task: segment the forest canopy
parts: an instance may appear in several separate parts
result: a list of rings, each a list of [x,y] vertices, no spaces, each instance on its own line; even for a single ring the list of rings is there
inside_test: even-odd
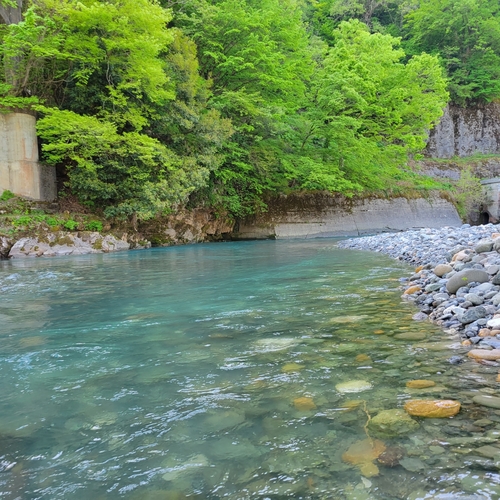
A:
[[[109,216],[147,219],[176,209],[181,205],[206,206],[238,218],[264,209],[268,195],[307,190],[325,190],[351,196],[355,193],[394,188],[401,180],[414,178],[406,163],[423,149],[429,129],[438,121],[450,96],[460,105],[475,100],[490,100],[500,97],[500,31],[498,2],[473,0],[423,0],[419,2],[376,0],[185,0],[181,2],[146,0],[0,0],[0,58],[3,68],[0,79],[0,109],[5,112],[20,109],[36,111],[43,161],[57,167],[66,192]]]

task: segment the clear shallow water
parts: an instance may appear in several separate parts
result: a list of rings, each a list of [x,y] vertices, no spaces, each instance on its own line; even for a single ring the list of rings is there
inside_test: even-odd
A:
[[[466,404],[478,390],[495,395],[496,368],[477,365],[468,371],[445,362],[454,353],[445,347],[447,337],[431,324],[412,322],[413,308],[400,300],[398,277],[409,272],[409,267],[377,254],[336,249],[330,240],[211,244],[107,255],[0,262],[0,327],[2,346],[0,353],[0,470],[0,498],[53,499],[170,499],[193,498],[263,499],[294,498],[315,499],[500,498],[499,476],[491,461],[475,452],[487,432],[494,436],[500,421],[497,411]],[[358,467],[343,463],[341,456],[354,442],[365,439],[366,421],[381,410],[401,407],[409,397],[453,397],[466,403],[457,418],[421,421],[420,428],[406,437],[384,440],[387,447],[399,446],[405,453],[404,466],[381,466],[379,476],[363,478]],[[362,379],[372,387],[362,392],[345,394],[335,389],[338,383]],[[429,377],[438,385],[426,391],[410,392],[404,382]],[[407,342],[395,337],[402,333],[416,333],[426,338]],[[486,428],[479,428],[474,421],[489,418]]]

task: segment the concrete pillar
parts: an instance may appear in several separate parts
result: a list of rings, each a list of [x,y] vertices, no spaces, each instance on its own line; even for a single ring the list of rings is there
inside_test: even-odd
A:
[[[38,149],[36,131],[36,120],[34,116],[24,113],[12,113],[4,114],[0,113],[0,193],[7,189],[17,195],[40,201],[53,201],[56,197],[56,179],[55,168],[39,164],[38,159]]]
[[[496,178],[486,179],[481,180],[481,184],[483,185],[484,193],[484,198],[483,211],[487,212],[490,218],[490,222],[497,223],[500,219],[500,178]]]

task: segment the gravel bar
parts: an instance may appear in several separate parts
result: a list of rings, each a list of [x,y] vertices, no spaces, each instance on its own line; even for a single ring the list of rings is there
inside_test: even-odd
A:
[[[470,346],[468,356],[482,363],[496,366],[500,359],[500,225],[491,224],[476,226],[465,224],[460,227],[427,228],[396,233],[387,233],[340,241],[337,245],[342,248],[376,251],[417,266],[412,276],[401,280],[405,290],[402,297],[415,303],[421,310],[413,318],[420,321],[428,320],[441,326],[449,333],[460,335],[463,346]]]

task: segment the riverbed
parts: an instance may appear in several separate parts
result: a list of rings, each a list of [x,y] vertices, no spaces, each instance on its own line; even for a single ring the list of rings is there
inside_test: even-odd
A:
[[[0,493],[4,498],[41,499],[182,499],[420,499],[499,499],[500,479],[494,448],[500,434],[500,411],[473,404],[474,395],[496,395],[496,369],[467,361],[459,366],[449,362],[450,356],[464,354],[460,341],[429,322],[414,322],[415,307],[401,299],[400,278],[413,272],[413,268],[381,254],[336,248],[334,239],[207,244],[104,255],[0,262],[0,329],[2,333],[0,408],[1,457]],[[463,406],[454,418],[422,419],[393,435],[383,438],[369,422],[384,410],[401,409],[407,400],[428,398],[455,399]],[[376,441],[384,454],[359,462],[349,460],[359,443]],[[427,388],[411,389],[406,384],[414,379],[432,382]]]

